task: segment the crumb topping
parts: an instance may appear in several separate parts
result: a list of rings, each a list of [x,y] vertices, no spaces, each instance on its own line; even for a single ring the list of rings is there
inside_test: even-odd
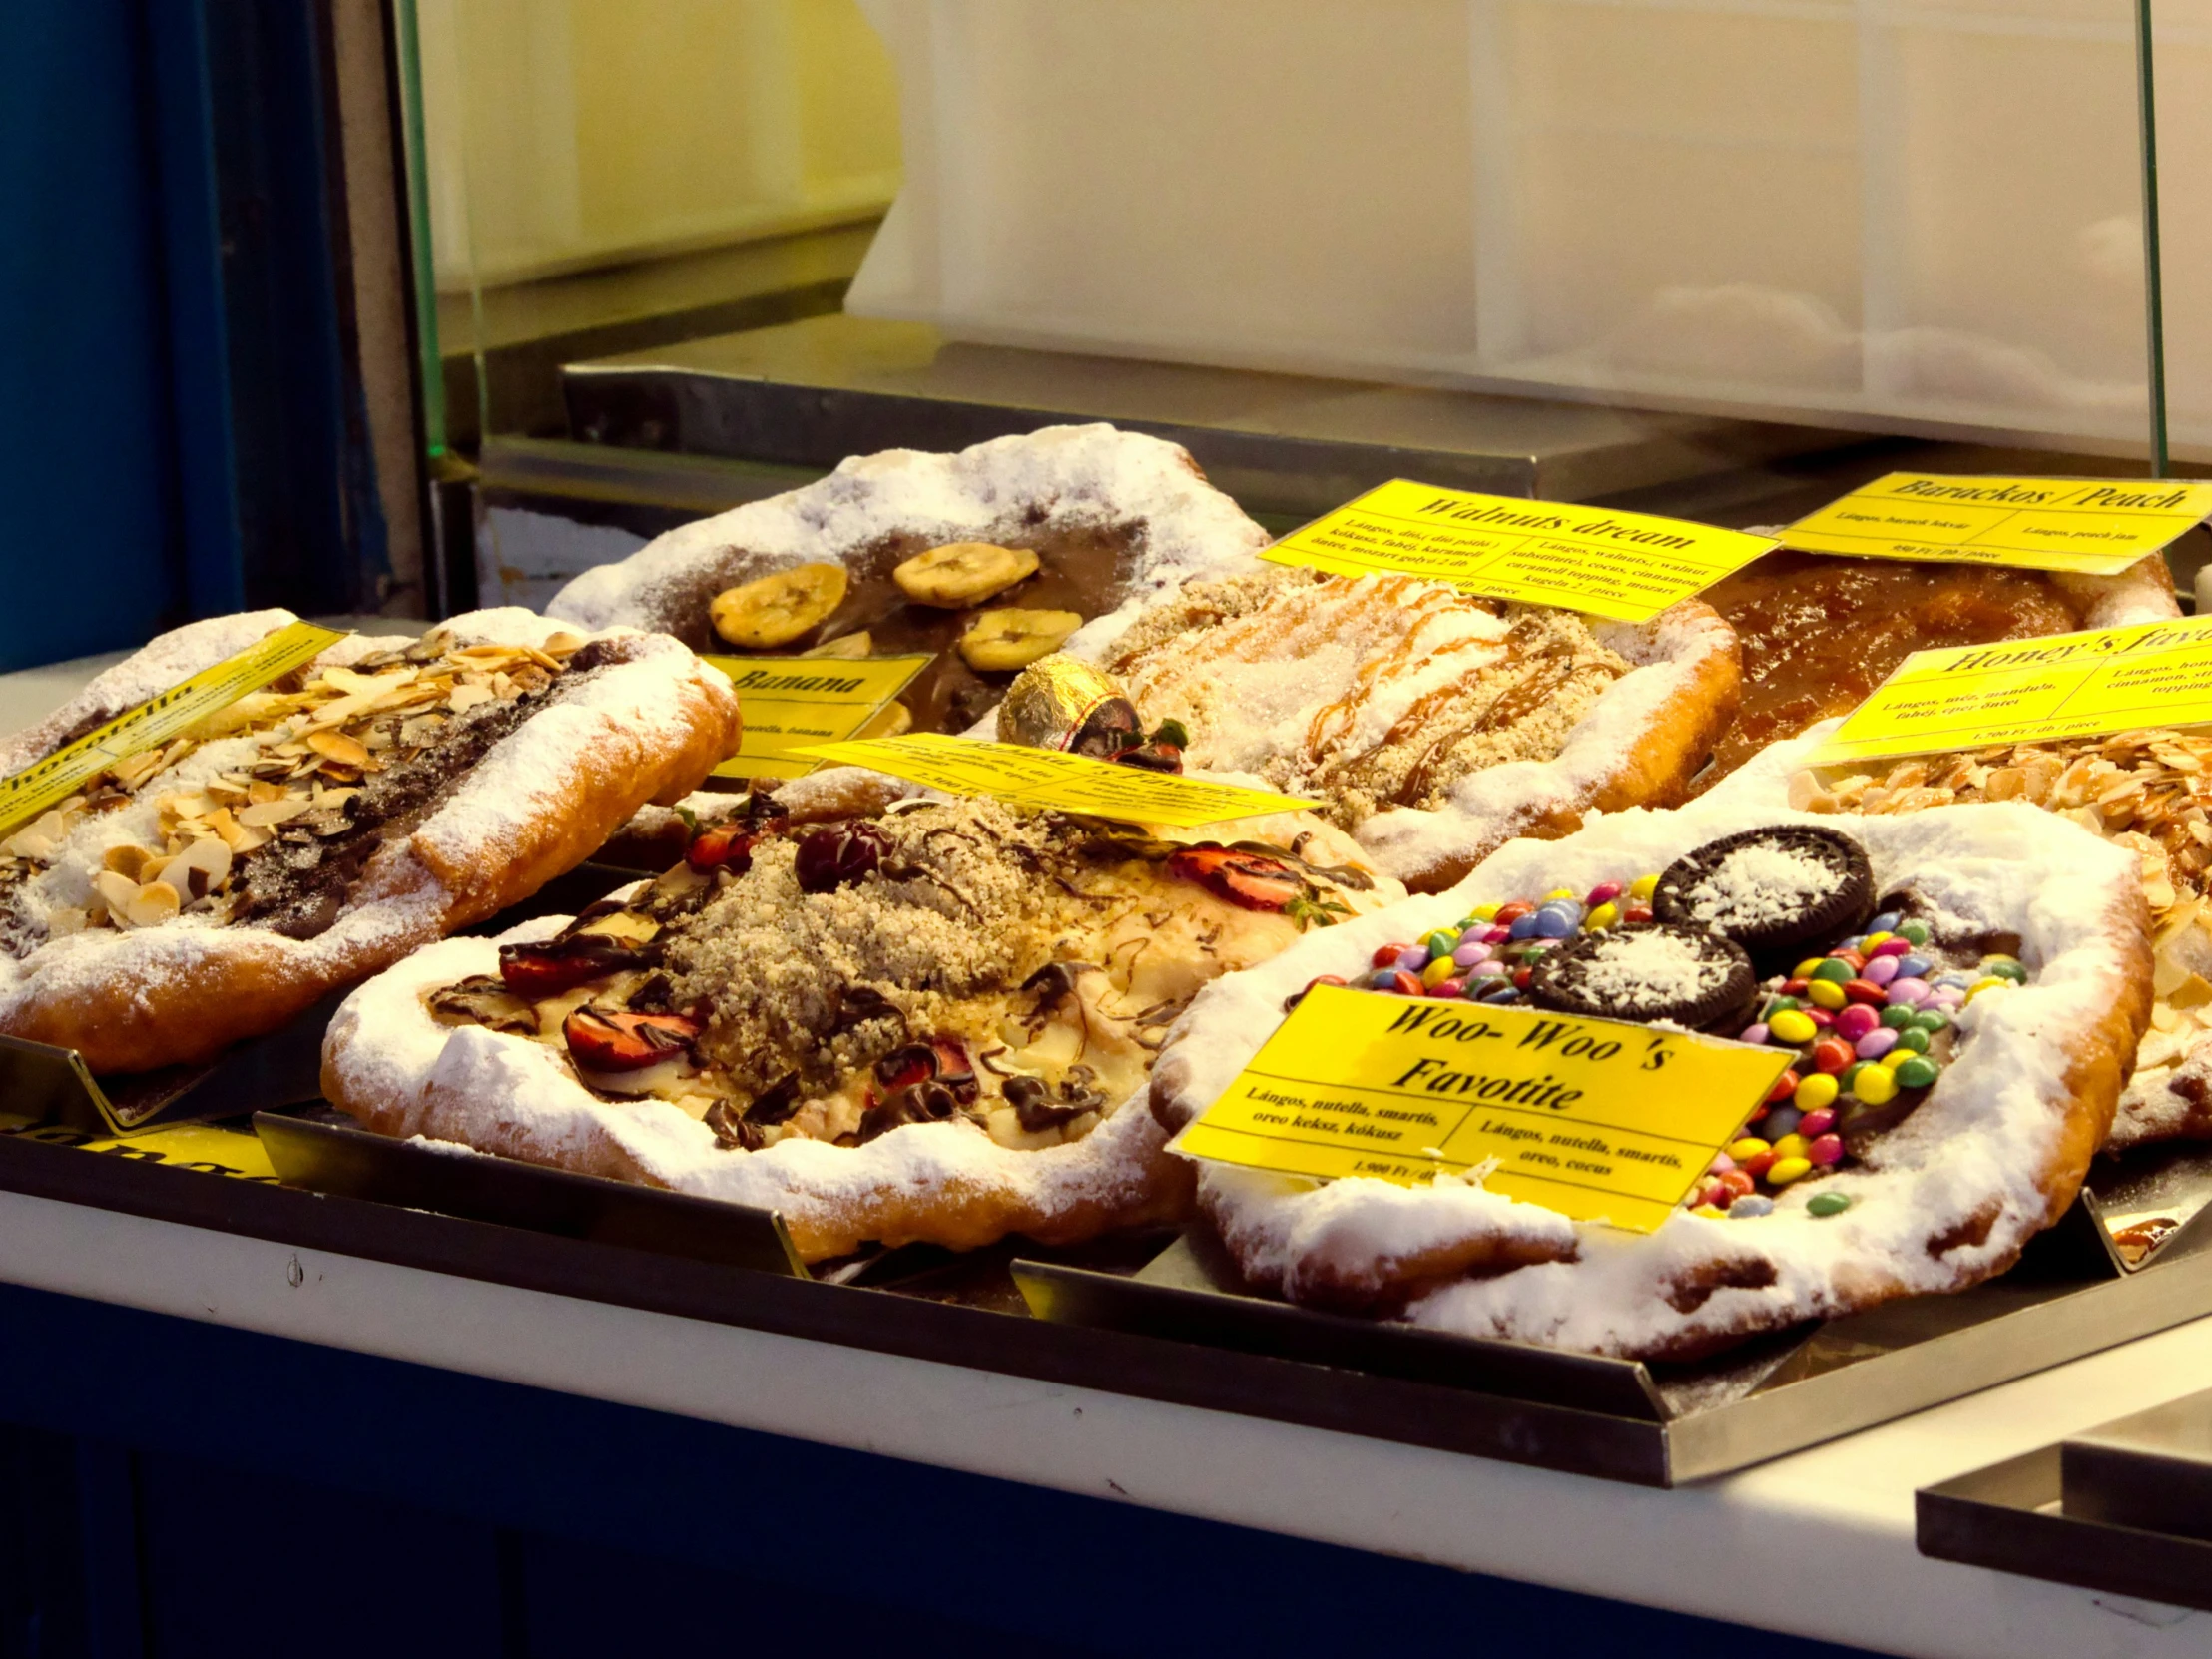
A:
[[[918,805],[878,819],[791,827],[771,796],[755,795],[742,822],[698,830],[683,862],[629,897],[596,905],[547,942],[502,946],[500,971],[427,991],[425,1006],[443,1024],[478,1024],[557,1047],[580,1082],[605,1097],[664,1099],[708,1124],[724,1149],[757,1151],[794,1136],[854,1146],[908,1123],[965,1122],[1013,1150],[1080,1140],[1141,1085],[1166,1027],[1204,983],[1272,956],[1306,930],[1389,901],[1396,887],[1348,864],[1309,860],[1356,853],[1337,833],[1305,818],[1290,844],[1163,841],[1098,820],[1019,813],[988,799]]]

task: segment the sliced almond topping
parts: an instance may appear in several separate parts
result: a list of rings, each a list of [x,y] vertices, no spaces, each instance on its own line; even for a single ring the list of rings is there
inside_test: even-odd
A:
[[[443,717],[432,714],[412,716],[404,721],[399,730],[399,743],[408,748],[419,747],[434,740],[444,724]]]
[[[58,850],[57,844],[31,828],[17,832],[4,843],[4,850],[11,856],[42,861],[52,858]]]
[[[327,788],[318,782],[314,787],[310,802],[315,809],[338,808],[358,792],[355,788]]]
[[[366,770],[374,764],[369,750],[357,740],[341,732],[319,730],[308,737],[307,742],[310,748],[328,759],[343,765]]]
[[[363,694],[374,696],[386,688],[387,683],[384,677],[360,672],[348,668],[332,666],[322,670],[320,678],[323,682],[342,694],[356,695]]]
[[[165,882],[156,882],[141,888],[126,910],[128,918],[134,926],[153,926],[174,918],[182,908],[182,897],[177,888]]]
[[[233,855],[229,846],[220,838],[210,837],[194,841],[165,867],[164,878],[174,885],[181,883],[192,898],[203,897],[222,884],[232,868]]]
[[[559,631],[548,637],[544,643],[544,652],[564,657],[580,649],[587,642],[583,636],[567,631]]]
[[[249,800],[253,803],[261,803],[284,800],[288,793],[280,783],[269,780],[257,780],[250,789]]]
[[[247,828],[272,828],[285,823],[309,809],[309,800],[304,797],[289,797],[281,800],[259,802],[239,809],[235,816],[240,825]]]
[[[128,876],[134,881],[153,854],[142,847],[134,847],[127,839],[121,847],[109,847],[100,860],[106,869],[113,869],[118,876]]]
[[[158,751],[148,751],[119,762],[109,771],[126,790],[135,790],[162,769],[162,757]]]
[[[455,687],[446,700],[448,707],[457,712],[496,700],[496,694],[487,686],[465,683]]]
[[[117,871],[103,870],[94,875],[92,885],[112,915],[122,915],[139,894],[138,883]]]

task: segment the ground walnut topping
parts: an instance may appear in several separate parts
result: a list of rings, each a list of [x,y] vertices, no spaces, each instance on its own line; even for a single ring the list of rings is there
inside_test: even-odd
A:
[[[1148,722],[1175,719],[1192,737],[1184,758],[1196,768],[1257,774],[1280,790],[1327,795],[1346,829],[1383,808],[1441,808],[1462,779],[1504,763],[1555,758],[1571,729],[1632,665],[1596,640],[1584,619],[1570,613],[1481,599],[1408,577],[1340,578],[1296,568],[1278,568],[1193,586],[1138,620],[1109,665]]]
[[[734,819],[693,832],[684,862],[625,897],[595,906],[550,940],[501,946],[500,970],[430,992],[426,1006],[441,1022],[481,1024],[562,1048],[579,1080],[605,1097],[665,1100],[706,1123],[728,1149],[758,1150],[794,1136],[855,1145],[907,1123],[959,1121],[1016,1150],[1078,1140],[1141,1085],[1167,1025],[1206,981],[1272,956],[1302,932],[1395,897],[1395,885],[1332,859],[1354,855],[1350,841],[1317,825],[1282,844],[1159,841],[1128,828],[1055,814],[1021,815],[989,800],[920,805],[874,820],[791,827],[763,794]]]
[[[544,648],[501,644],[458,645],[435,633],[406,647],[362,657],[350,666],[308,666],[220,710],[168,744],[121,761],[61,804],[0,841],[0,948],[22,957],[51,938],[94,928],[131,929],[187,917],[213,925],[248,922],[297,937],[313,936],[335,920],[349,883],[388,834],[418,821],[482,755],[566,679],[590,670],[581,637],[556,634]]]

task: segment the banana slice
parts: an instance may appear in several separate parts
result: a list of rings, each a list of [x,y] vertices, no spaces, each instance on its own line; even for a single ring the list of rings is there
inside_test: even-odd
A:
[[[893,737],[901,735],[911,729],[913,723],[911,713],[903,703],[893,701],[879,711],[854,735],[855,740]]]
[[[714,628],[729,644],[761,650],[789,643],[825,621],[843,601],[849,580],[841,564],[813,563],[801,565],[724,591],[713,600],[710,613]]]
[[[806,658],[848,659],[864,659],[873,655],[873,644],[870,632],[864,629],[825,642],[799,654]]]
[[[982,542],[962,542],[932,548],[901,563],[892,572],[893,580],[911,601],[940,608],[955,609],[985,601],[1034,573],[1040,564],[1035,552],[1025,549],[1013,549]]]
[[[975,618],[958,643],[959,654],[978,673],[1017,670],[1054,651],[1084,622],[1080,615],[1070,611],[1007,608],[985,612]]]

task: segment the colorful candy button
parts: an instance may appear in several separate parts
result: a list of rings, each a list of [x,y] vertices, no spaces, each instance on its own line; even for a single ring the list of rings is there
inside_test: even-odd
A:
[[[1835,1075],[1824,1072],[1816,1072],[1797,1082],[1791,1097],[1797,1111],[1810,1113],[1832,1106],[1840,1092],[1839,1080]]]
[[[1867,1065],[1853,1081],[1852,1092],[1856,1098],[1868,1105],[1882,1105],[1893,1099],[1897,1093],[1899,1085],[1894,1073],[1882,1065]]]
[[[1881,1027],[1880,1018],[1873,1007],[1862,1004],[1855,1004],[1839,1012],[1834,1029],[1840,1039],[1855,1042],[1868,1033]]]
[[[1905,1088],[1923,1088],[1933,1085],[1939,1075],[1939,1067],[1926,1056],[1915,1054],[1893,1069],[1896,1083]]]
[[[1900,1041],[1900,1031],[1878,1026],[1858,1039],[1854,1051],[1859,1058],[1865,1060],[1878,1060],[1888,1053]]]
[[[1829,1218],[1841,1214],[1852,1206],[1853,1201],[1849,1195],[1833,1190],[1827,1190],[1815,1194],[1808,1199],[1806,1206],[1808,1214],[1820,1218]]]
[[[1768,1022],[1771,1038],[1784,1044],[1799,1045],[1812,1041],[1818,1029],[1816,1023],[1802,1011],[1793,1008],[1773,1013]]]

